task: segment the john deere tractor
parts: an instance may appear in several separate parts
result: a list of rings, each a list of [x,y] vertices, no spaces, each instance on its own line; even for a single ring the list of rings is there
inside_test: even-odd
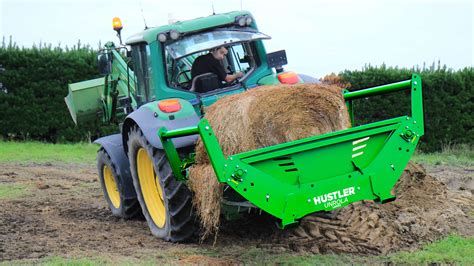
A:
[[[117,123],[120,127],[120,133],[100,138],[94,142],[100,145],[97,156],[98,171],[105,198],[113,214],[118,217],[131,218],[141,211],[145,217],[153,235],[168,241],[185,241],[195,232],[191,201],[191,194],[187,186],[188,168],[194,164],[193,156],[196,140],[201,136],[218,180],[229,187],[221,204],[226,217],[236,217],[239,212],[254,209],[268,213],[278,219],[281,229],[295,224],[305,216],[318,211],[330,211],[360,200],[372,200],[382,203],[394,200],[391,190],[401,175],[424,132],[421,77],[414,73],[410,80],[351,92],[346,90],[343,94],[353,123],[353,100],[403,90],[411,91],[411,114],[347,129],[229,156],[224,156],[212,128],[203,116],[207,108],[220,98],[250,90],[259,89],[260,85],[307,83],[317,82],[315,78],[283,70],[287,61],[285,51],[266,53],[263,41],[271,38],[258,30],[254,17],[246,10],[214,15],[147,29],[127,39],[126,44],[117,46],[109,41],[98,55],[99,70],[103,77],[69,85],[69,93],[65,100],[75,124],[100,117],[105,123]],[[221,83],[215,74],[209,73],[191,78],[191,67],[197,57],[224,45],[229,50],[221,64],[230,72],[242,71],[245,75],[231,83]],[[112,22],[121,42],[121,22],[117,18]],[[287,171],[282,165],[292,165],[291,171]]]

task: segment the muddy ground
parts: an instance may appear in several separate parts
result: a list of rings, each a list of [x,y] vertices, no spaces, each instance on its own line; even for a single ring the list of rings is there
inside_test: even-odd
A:
[[[35,259],[51,256],[71,257],[142,258],[153,256],[172,256],[183,262],[224,263],[241,262],[239,255],[252,248],[262,249],[270,253],[322,253],[385,254],[399,250],[412,250],[424,243],[433,241],[453,232],[466,236],[474,236],[473,169],[447,166],[435,166],[427,169],[430,175],[419,165],[409,165],[395,190],[399,196],[395,202],[379,205],[372,202],[361,202],[331,213],[313,215],[304,219],[300,227],[284,231],[276,230],[273,219],[264,215],[250,214],[248,219],[223,223],[215,245],[210,241],[200,244],[197,240],[184,244],[167,243],[153,237],[143,219],[122,220],[111,215],[104,200],[94,165],[53,163],[35,164],[2,163],[0,167],[0,185],[18,185],[26,188],[22,195],[12,198],[0,198],[0,261],[23,259]],[[198,254],[203,250],[213,250],[219,254],[219,258]]]

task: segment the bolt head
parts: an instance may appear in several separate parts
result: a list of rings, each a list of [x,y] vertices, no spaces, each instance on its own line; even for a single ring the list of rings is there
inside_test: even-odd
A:
[[[238,177],[242,177],[244,175],[244,171],[242,169],[238,169],[235,171],[235,175]]]
[[[267,200],[269,197],[270,199],[270,195],[266,195]]]

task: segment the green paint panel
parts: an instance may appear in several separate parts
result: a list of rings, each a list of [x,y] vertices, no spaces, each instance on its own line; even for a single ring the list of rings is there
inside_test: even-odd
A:
[[[269,160],[265,160],[249,163],[250,166],[257,168],[261,171],[269,175],[281,178],[279,181],[293,185],[300,184],[304,184],[329,178],[350,172],[355,170],[353,162],[357,160],[357,165],[361,168],[366,167],[380,150],[390,134],[393,130],[388,130],[382,134],[363,135],[370,138],[359,145],[354,145],[353,142],[358,140],[351,140],[342,142],[328,146],[316,147],[322,142],[319,140],[312,145],[308,142],[303,143],[306,149],[298,152],[281,155],[276,152],[273,159]],[[252,161],[253,157],[242,159],[243,162]],[[308,158],[311,158],[312,164],[307,164]],[[291,149],[285,148],[285,152]],[[270,155],[265,152],[265,156]],[[360,149],[353,151],[356,148]],[[240,157],[244,155],[235,156]]]
[[[261,85],[275,85],[280,84],[280,83],[276,74],[274,73],[271,74],[266,76],[265,76],[258,81],[258,84]]]
[[[175,23],[161,26],[157,27],[150,28],[144,31],[134,35],[127,39],[127,44],[130,44],[140,42],[145,42],[150,43],[156,41],[159,33],[166,32],[173,30],[183,33],[193,32],[209,28],[226,25],[233,24],[235,21],[235,17],[243,15],[251,15],[251,13],[247,11],[236,11],[228,13],[218,14],[194,19],[185,21],[179,21]],[[255,22],[252,23],[255,25]]]
[[[145,104],[142,108],[147,108],[149,109],[157,115],[157,119],[166,120],[172,120],[184,118],[189,117],[195,114],[195,110],[192,104],[188,101],[182,99],[176,98],[172,98],[170,99],[178,100],[180,104],[181,108],[179,111],[171,113],[166,113],[160,110],[158,105],[160,101],[156,101]]]

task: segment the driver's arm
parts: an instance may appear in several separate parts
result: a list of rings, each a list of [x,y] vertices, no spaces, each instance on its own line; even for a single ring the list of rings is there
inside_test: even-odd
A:
[[[237,72],[237,73],[229,75],[229,74],[226,75],[225,80],[228,83],[230,83],[235,80],[239,78],[243,77],[244,74],[241,72]]]

